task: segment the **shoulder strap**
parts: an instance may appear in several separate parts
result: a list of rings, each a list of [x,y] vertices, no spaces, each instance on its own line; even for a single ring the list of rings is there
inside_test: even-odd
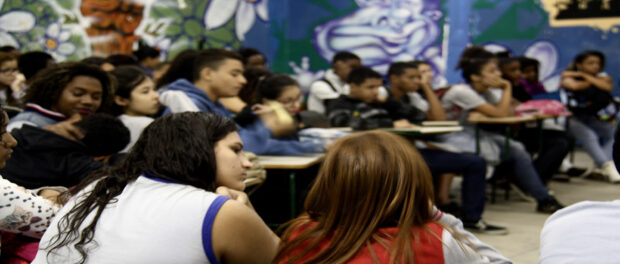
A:
[[[322,78],[321,81],[323,81],[328,84],[333,91],[339,93],[336,89],[334,85],[329,81],[325,78]]]

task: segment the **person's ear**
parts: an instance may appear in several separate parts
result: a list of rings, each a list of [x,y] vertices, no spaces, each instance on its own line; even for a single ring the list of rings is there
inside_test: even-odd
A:
[[[129,99],[121,97],[122,96],[114,96],[114,100],[115,104],[119,105],[120,106],[125,107],[129,105]]]
[[[472,81],[473,82],[479,82],[483,79],[482,78],[480,75],[476,74],[472,74],[470,77],[470,78]]]
[[[204,67],[200,72],[200,79],[203,80],[210,81],[212,78],[213,73],[213,69],[212,69],[208,67]]]
[[[388,78],[391,85],[398,86],[400,84],[399,81],[398,75],[390,75]]]

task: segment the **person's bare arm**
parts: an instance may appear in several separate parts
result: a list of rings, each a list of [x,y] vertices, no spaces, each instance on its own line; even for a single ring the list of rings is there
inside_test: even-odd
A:
[[[279,138],[285,136],[293,134],[297,131],[297,123],[288,124],[284,124],[280,121],[275,112],[270,106],[261,104],[256,104],[252,106],[253,113],[258,116],[266,127],[270,130],[275,138]]]
[[[586,81],[582,81],[575,79],[578,78],[582,78],[583,74],[581,72],[573,71],[563,71],[562,76],[561,85],[567,90],[572,91],[576,91],[583,90],[588,88],[592,85]]]
[[[237,96],[233,97],[225,98],[220,98],[220,103],[222,103],[225,107],[225,108],[234,113],[240,113],[247,104]]]
[[[275,256],[280,239],[273,233],[256,213],[256,212],[239,201],[229,200],[223,204],[214,221],[212,235],[213,250],[218,260],[222,263],[271,263]]]
[[[583,78],[584,78],[586,82],[599,89],[606,92],[610,92],[614,89],[613,80],[608,76],[602,76],[598,77],[587,74],[583,74]]]
[[[488,103],[483,104],[475,108],[475,110],[487,116],[492,117],[506,117],[514,115],[512,104],[512,86],[507,80],[501,79],[492,81],[493,86],[503,89],[502,96],[498,104],[495,105]]]
[[[67,120],[43,127],[43,129],[47,130],[61,136],[77,141],[81,140],[84,136],[83,132],[77,127],[74,124],[82,120],[81,116],[79,114],[75,114]]]
[[[429,108],[426,113],[427,115],[427,119],[431,121],[442,121],[446,120],[446,116],[445,111],[439,99],[435,93],[432,89],[431,86],[426,83],[422,83],[421,88],[429,104]]]

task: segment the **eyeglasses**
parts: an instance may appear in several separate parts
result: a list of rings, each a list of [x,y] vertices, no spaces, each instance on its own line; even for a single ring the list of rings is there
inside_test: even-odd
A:
[[[279,102],[283,105],[293,105],[297,103],[301,103],[300,98],[301,100],[301,96],[298,97],[294,99],[280,100],[277,101]]]
[[[4,74],[6,75],[14,73],[15,73],[19,70],[16,68],[7,68],[9,69],[4,69],[0,70],[0,74]]]

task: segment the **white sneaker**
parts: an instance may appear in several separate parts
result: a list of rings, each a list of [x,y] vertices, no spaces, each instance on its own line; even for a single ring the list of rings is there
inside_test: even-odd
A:
[[[620,183],[620,174],[619,174],[613,161],[609,161],[604,164],[601,168],[603,173],[607,178],[608,181],[612,183]]]

